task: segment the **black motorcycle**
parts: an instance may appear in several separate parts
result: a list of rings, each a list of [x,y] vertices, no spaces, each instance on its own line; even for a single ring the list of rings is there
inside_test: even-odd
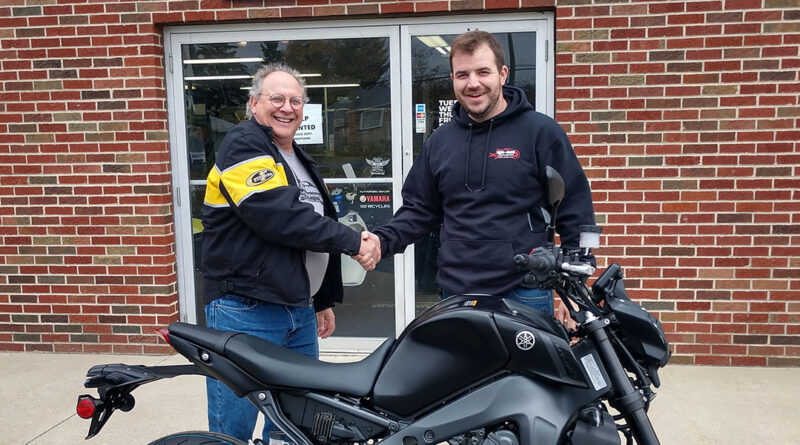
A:
[[[549,211],[542,210],[548,222],[548,245],[513,259],[519,268],[527,271],[523,281],[527,286],[555,290],[578,324],[576,330],[568,330],[551,317],[512,300],[476,295],[456,295],[436,304],[418,316],[396,340],[390,338],[363,360],[353,363],[322,362],[249,335],[216,330],[178,322],[161,331],[165,339],[193,364],[169,366],[98,365],[88,371],[85,387],[98,389],[99,397],[80,395],[76,406],[79,416],[92,420],[87,439],[97,434],[115,410],[129,411],[134,405],[133,390],[143,384],[180,375],[199,374],[219,379],[241,397],[246,397],[295,444],[361,444],[410,445],[443,443],[457,445],[619,444],[623,441],[647,445],[659,443],[646,412],[659,384],[657,370],[667,364],[671,354],[660,322],[626,295],[621,267],[612,263],[589,288],[587,281],[596,269],[584,259],[587,251],[566,251],[553,245],[556,211],[565,191],[562,177],[548,166]],[[236,439],[209,432],[183,432],[160,438],[151,444],[242,444]],[[599,227],[582,227],[586,233],[599,232]]]

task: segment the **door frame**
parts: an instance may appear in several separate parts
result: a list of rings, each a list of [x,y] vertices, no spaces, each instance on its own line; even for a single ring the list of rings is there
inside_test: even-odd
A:
[[[237,24],[172,26],[165,27],[164,40],[168,122],[173,193],[176,269],[178,287],[180,320],[191,323],[197,323],[195,293],[190,201],[192,184],[189,179],[182,71],[181,45],[241,41],[246,34],[247,41],[279,40],[314,40],[319,39],[388,37],[390,70],[392,158],[402,160],[400,169],[394,170],[392,179],[393,213],[402,205],[401,189],[413,160],[413,125],[411,111],[411,37],[418,34],[452,34],[478,28],[491,32],[537,32],[536,62],[536,110],[553,117],[554,113],[554,51],[552,43],[554,35],[554,16],[552,12],[531,12],[437,17],[410,17],[387,19],[348,19],[332,21],[288,22]],[[414,254],[412,244],[406,252],[395,257],[395,329],[398,336],[415,315]],[[384,339],[363,337],[334,337],[320,342],[320,349],[325,352],[363,353],[373,350]]]

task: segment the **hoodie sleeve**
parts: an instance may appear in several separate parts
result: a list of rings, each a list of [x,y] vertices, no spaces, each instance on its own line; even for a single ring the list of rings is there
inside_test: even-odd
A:
[[[388,223],[372,231],[380,238],[383,258],[402,252],[408,245],[416,242],[432,231],[442,223],[442,198],[430,167],[430,139],[428,139],[418,157],[414,162],[403,186],[402,192],[403,204]]]
[[[544,152],[539,154],[542,161],[539,165],[540,177],[546,177],[545,169],[547,165],[556,169],[563,178],[565,183],[565,195],[560,204],[557,211],[556,230],[560,236],[562,245],[569,248],[575,248],[579,247],[580,225],[594,225],[595,221],[591,192],[589,182],[571,145],[565,133],[560,130],[560,134]],[[558,125],[553,121],[553,125]]]
[[[224,159],[218,161],[208,178],[208,187],[212,187],[212,194],[217,196],[218,205],[227,205],[256,233],[268,242],[313,251],[352,255],[357,253],[361,243],[359,234],[332,219],[319,215],[311,205],[299,201],[299,189],[289,184],[283,165],[274,157],[257,146],[258,139],[244,135],[232,142],[230,149]]]

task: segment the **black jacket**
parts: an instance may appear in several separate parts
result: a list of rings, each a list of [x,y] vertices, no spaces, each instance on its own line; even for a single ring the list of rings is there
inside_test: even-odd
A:
[[[312,205],[298,201],[300,191],[290,169],[286,167],[280,149],[272,143],[272,130],[251,119],[239,124],[228,133],[221,144],[214,167],[208,175],[203,211],[203,300],[206,305],[226,292],[269,302],[293,306],[308,306],[311,296],[304,258],[306,250],[331,253],[321,290],[314,296],[314,307],[318,311],[342,301],[341,254],[353,255],[359,251],[360,235],[337,221],[333,204],[314,161],[295,143],[294,150],[307,169],[324,199],[325,218],[316,213]]]
[[[535,111],[519,88],[507,86],[502,90],[508,106],[500,115],[481,123],[474,122],[457,102],[453,108],[453,121],[438,128],[426,141],[403,186],[403,205],[389,223],[375,230],[380,239],[384,256],[394,255],[441,225],[441,245],[438,256],[438,283],[445,291],[452,294],[466,292],[500,295],[521,286],[522,272],[516,270],[513,260],[514,254],[525,253],[545,244],[546,225],[540,209],[546,207],[546,166],[552,166],[564,177],[567,192],[557,212],[557,230],[564,246],[577,247],[579,243],[579,225],[595,223],[589,183],[565,133],[554,120]]]

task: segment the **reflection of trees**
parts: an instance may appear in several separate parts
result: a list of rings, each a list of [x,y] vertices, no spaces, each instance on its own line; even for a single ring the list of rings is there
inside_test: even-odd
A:
[[[285,54],[286,62],[291,66],[304,73],[320,73],[324,83],[359,83],[362,88],[369,89],[378,84],[388,84],[389,57],[386,38],[371,38],[369,39],[345,39],[292,41],[287,44]]]
[[[188,45],[188,59],[232,59],[237,57],[238,45],[233,43],[221,44],[198,44]],[[246,73],[247,69],[246,65],[242,63],[226,63],[222,64],[197,64],[185,65],[183,73],[187,76],[206,76],[229,75],[236,75]]]
[[[260,48],[264,64],[275,63],[287,63],[284,51],[279,47],[279,42],[275,41],[271,41],[267,42],[260,42]]]
[[[204,115],[195,115],[192,109],[187,109],[187,116],[190,124],[209,127],[209,115],[234,123],[238,122],[235,117],[237,112],[244,109],[247,93],[239,87],[250,83],[246,81],[230,80],[217,80],[207,80],[185,81],[186,92],[191,98],[186,104],[202,104],[206,107]],[[184,77],[205,76],[221,76],[251,74],[247,64],[241,63],[211,63],[207,64],[194,64],[184,65]],[[200,44],[186,45],[187,53],[184,58],[191,59],[232,59],[238,57],[239,46],[234,43],[217,43],[213,44]]]

